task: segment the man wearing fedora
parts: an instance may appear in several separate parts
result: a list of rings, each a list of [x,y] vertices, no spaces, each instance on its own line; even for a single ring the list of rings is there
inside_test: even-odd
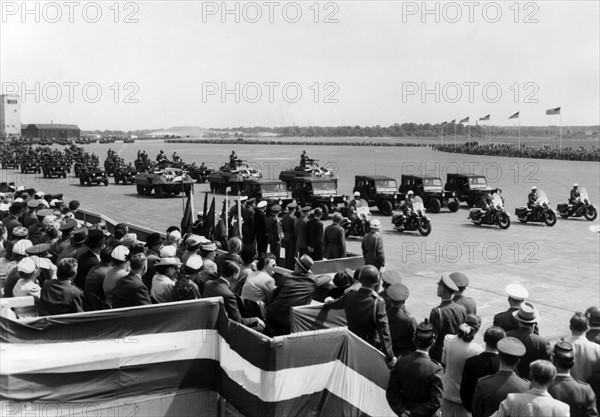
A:
[[[328,283],[331,279],[329,275],[315,276],[311,269],[314,263],[311,257],[307,255],[303,255],[300,259],[296,259],[296,264],[294,272],[284,275],[274,292],[273,296],[273,300],[267,307],[267,324],[270,328],[271,333],[275,335],[289,334],[291,329],[290,314],[290,307],[308,305],[312,300],[313,295],[317,288]]]
[[[181,263],[176,257],[169,257],[165,258],[161,258],[155,265],[156,272],[152,279],[152,284],[151,295],[154,301],[158,303],[164,303],[173,301],[173,288],[175,284],[174,280],[178,269],[181,265]]]
[[[529,302],[524,302],[513,314],[519,323],[519,329],[507,332],[507,336],[514,337],[520,340],[526,346],[526,352],[517,367],[519,375],[523,377],[529,375],[529,365],[533,362],[539,359],[549,360],[551,355],[551,345],[546,339],[534,333],[534,328],[541,318],[539,311]]]
[[[56,260],[57,264],[61,260],[65,258],[73,258],[77,259],[78,256],[86,250],[85,242],[88,236],[88,229],[85,227],[81,227],[74,230],[71,239],[71,243],[62,250],[59,254]]]
[[[102,230],[90,230],[87,238],[85,242],[86,249],[77,257],[78,265],[77,274],[74,280],[74,284],[82,290],[85,288],[85,279],[89,271],[100,262],[100,252],[104,245],[107,237]]]
[[[518,284],[510,284],[505,287],[505,290],[508,295],[509,310],[499,313],[494,316],[493,325],[500,327],[506,331],[518,330],[518,322],[513,313],[519,310],[520,305],[530,296],[527,289]]]
[[[335,212],[332,217],[332,224],[326,227],[324,231],[323,237],[324,255],[328,259],[346,258],[346,249],[345,232],[343,228],[340,224],[343,218],[339,212]]]
[[[307,221],[306,230],[306,236],[308,249],[308,253],[315,261],[319,261],[323,259],[323,224],[320,220],[323,214],[322,208],[316,207],[313,213],[313,217]]]
[[[365,261],[365,265],[373,265],[381,272],[385,272],[385,255],[384,251],[383,240],[379,233],[381,228],[381,222],[377,219],[375,219],[370,221],[370,231],[363,238],[361,246],[363,255]]]

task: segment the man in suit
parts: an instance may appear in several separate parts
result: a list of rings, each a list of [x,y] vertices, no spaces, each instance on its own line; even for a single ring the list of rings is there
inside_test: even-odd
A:
[[[257,253],[261,255],[267,252],[268,242],[269,238],[267,228],[267,222],[266,213],[267,203],[264,199],[257,204],[257,209],[254,215],[254,229],[256,237],[257,247]]]
[[[534,333],[534,328],[540,317],[538,310],[530,303],[524,302],[517,311],[513,313],[514,317],[519,321],[519,329],[507,332],[507,336],[515,337],[521,341],[526,347],[526,352],[517,367],[518,372],[520,376],[525,376],[529,374],[529,364],[539,359],[549,360],[551,353],[551,347],[549,342],[544,338]]]
[[[586,317],[588,318],[589,322],[590,329],[587,331],[586,336],[587,339],[597,344],[600,344],[600,308],[596,306],[592,306],[587,309],[585,313]]]
[[[232,283],[236,281],[240,271],[239,267],[235,262],[229,260],[224,263],[219,279],[207,281],[204,286],[203,294],[203,298],[207,298],[221,296],[223,299],[225,308],[229,319],[254,328],[259,331],[263,331],[265,327],[264,321],[256,317],[248,318],[243,318],[239,312],[238,303],[236,296],[231,289]]]
[[[526,350],[524,344],[517,339],[510,337],[506,337],[498,341],[497,348],[498,349],[499,369],[495,374],[483,377],[478,380],[470,407],[472,410],[473,417],[488,417],[498,410],[501,402],[505,400],[509,393],[525,393],[529,388],[529,382],[521,378],[515,373],[515,369],[520,357],[524,355]]]
[[[110,267],[112,249],[105,247],[100,251],[100,262],[90,269],[85,279],[84,289],[84,293],[91,293],[98,297],[101,301],[105,301],[105,294],[103,290],[103,286],[104,280]]]
[[[77,258],[78,266],[77,274],[74,280],[74,284],[81,289],[84,289],[85,285],[85,279],[89,271],[100,262],[100,251],[104,246],[106,239],[104,233],[100,230],[91,230],[85,242],[86,249]]]
[[[383,244],[383,240],[379,234],[381,227],[381,222],[377,219],[375,219],[370,221],[370,232],[366,234],[363,238],[361,246],[363,255],[365,261],[365,265],[373,265],[381,272],[385,272],[385,256]]]
[[[323,242],[325,258],[329,259],[346,258],[346,251],[345,230],[340,225],[343,218],[339,212],[335,212],[332,217],[332,224],[326,227],[324,231]]]
[[[589,384],[576,380],[570,375],[570,371],[575,363],[575,355],[573,346],[562,338],[555,346],[553,353],[553,362],[557,370],[557,374],[555,379],[549,387],[548,391],[552,397],[569,405],[571,417],[598,417],[598,412],[596,406],[596,397],[592,389]]]
[[[518,284],[510,284],[504,289],[508,294],[509,309],[507,311],[499,313],[494,316],[493,325],[500,327],[506,332],[519,329],[518,322],[513,313],[519,310],[520,306],[529,295],[528,290]]]
[[[296,250],[297,237],[295,233],[295,226],[297,218],[294,213],[297,207],[297,203],[293,201],[286,206],[287,212],[283,217],[281,223],[283,234],[283,241],[282,241],[285,251],[285,268],[292,270],[294,269]]]
[[[301,217],[296,220],[295,225],[295,234],[297,239],[296,243],[296,247],[298,252],[298,256],[300,257],[308,253],[307,235],[307,231],[308,215],[311,210],[311,206],[306,206],[301,209]]]
[[[460,305],[464,306],[468,314],[477,314],[477,306],[475,300],[471,298],[464,295],[464,291],[465,291],[470,282],[466,275],[460,272],[454,272],[450,274],[450,278],[454,281],[457,286],[459,291],[454,294],[453,301]]]
[[[497,412],[492,415],[496,417],[570,417],[569,405],[551,397],[547,390],[549,386],[556,377],[556,369],[552,363],[546,360],[537,360],[531,363],[531,368],[530,377],[531,381],[530,388],[527,392],[521,393],[514,393],[508,394],[507,398],[501,403]]]
[[[586,334],[590,329],[589,320],[587,316],[580,312],[576,312],[570,320],[570,328],[572,336],[567,341],[572,344],[574,353],[574,365],[571,370],[571,374],[575,380],[585,381],[590,377],[595,370],[600,370],[600,346],[586,338]]]
[[[323,212],[321,208],[317,207],[313,213],[313,217],[308,220],[306,227],[307,232],[306,237],[309,255],[313,258],[314,261],[318,261],[323,259],[323,224],[320,219],[321,219]]]
[[[388,317],[394,355],[397,357],[401,356],[405,356],[415,351],[414,337],[417,324],[415,319],[404,307],[406,299],[409,297],[409,289],[403,283],[397,283],[389,286],[385,291],[389,304],[386,303],[386,312]]]
[[[152,279],[155,273],[155,269],[154,265],[160,261],[160,252],[164,245],[162,237],[160,234],[155,232],[150,234],[146,238],[146,242],[144,246],[146,247],[146,253],[145,251],[147,267],[146,271],[142,275],[142,281],[150,291],[151,289]]]
[[[74,230],[71,237],[71,243],[62,250],[57,256],[56,263],[65,258],[76,258],[87,249],[85,246],[85,242],[88,236],[88,229],[85,227],[81,227]]]
[[[430,358],[428,352],[435,338],[433,327],[426,318],[423,323],[418,324],[415,334],[416,351],[407,356],[400,357],[391,371],[386,395],[389,405],[398,416],[407,417],[431,417],[436,415],[441,405],[443,390],[442,378],[443,372],[442,366]]]
[[[276,257],[276,264],[279,264],[281,248],[281,242],[283,238],[282,222],[279,214],[281,211],[281,206],[278,204],[276,204],[271,207],[271,211],[272,215],[267,218],[267,230],[268,236],[269,252]]]
[[[65,258],[58,262],[57,267],[57,279],[50,279],[45,281],[42,288],[38,305],[38,311],[40,316],[44,316],[82,312],[83,310],[83,291],[79,288],[73,285],[72,281],[76,275],[78,266],[75,258]]]
[[[476,386],[479,379],[485,376],[495,374],[499,368],[499,363],[497,345],[499,341],[505,337],[505,331],[498,327],[492,326],[484,332],[485,351],[476,356],[467,359],[464,365],[460,388],[460,395],[462,403],[466,410],[472,413],[472,402]]]
[[[130,270],[129,274],[119,279],[116,284],[112,292],[112,308],[118,308],[152,304],[151,301],[148,287],[142,282],[142,277],[147,271],[147,257],[142,253],[137,253],[129,259]]]
[[[15,227],[21,227],[22,225],[18,219],[24,214],[25,208],[24,204],[19,202],[13,202],[9,209],[9,214],[1,220],[7,230],[8,236],[12,236],[12,232]]]

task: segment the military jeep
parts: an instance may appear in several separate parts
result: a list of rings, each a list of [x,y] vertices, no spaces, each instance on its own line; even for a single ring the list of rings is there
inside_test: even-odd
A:
[[[108,186],[109,182],[105,171],[101,170],[98,166],[91,165],[93,166],[81,167],[79,174],[80,184],[89,186],[102,184]]]
[[[430,212],[435,213],[439,213],[442,207],[447,207],[452,212],[458,211],[460,203],[454,191],[444,191],[441,178],[433,176],[402,175],[399,191],[404,199],[407,192],[412,190],[416,196],[421,197],[424,203],[425,208]]]
[[[454,192],[457,199],[461,202],[466,202],[470,208],[471,207],[476,206],[485,194],[501,193],[502,190],[498,188],[489,188],[486,177],[482,175],[468,174],[453,174],[449,173],[447,176],[447,181],[444,188],[445,191]]]
[[[368,202],[368,206],[377,206],[381,214],[386,216],[390,216],[394,209],[398,209],[400,204],[396,180],[390,177],[375,175],[357,175],[355,178],[355,185],[352,192],[360,192],[361,198]]]

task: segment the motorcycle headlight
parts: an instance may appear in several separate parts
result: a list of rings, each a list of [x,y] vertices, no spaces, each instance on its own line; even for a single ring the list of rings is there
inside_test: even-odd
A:
[[[283,201],[280,199],[278,203],[280,206],[283,204]]]
[[[332,197],[330,197],[330,202],[334,203],[332,202],[334,202],[334,198]]]

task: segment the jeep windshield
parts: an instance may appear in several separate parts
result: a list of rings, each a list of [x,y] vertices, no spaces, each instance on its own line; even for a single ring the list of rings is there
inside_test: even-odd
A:
[[[333,182],[316,182],[312,183],[313,191],[314,195],[333,195],[337,194],[337,187],[336,183],[332,181]]]
[[[396,192],[397,192],[397,185],[395,180],[376,180],[375,183],[377,190],[377,192],[382,193],[388,193],[392,194]]]
[[[424,191],[442,191],[442,183],[441,179],[437,178],[424,178],[423,181],[423,185]]]
[[[469,184],[471,189],[474,189],[485,190],[487,186],[487,182],[485,177],[481,176],[477,176],[479,177],[469,177]]]
[[[275,197],[288,197],[287,187],[285,183],[281,183],[279,184],[261,184],[262,194],[262,198]]]

